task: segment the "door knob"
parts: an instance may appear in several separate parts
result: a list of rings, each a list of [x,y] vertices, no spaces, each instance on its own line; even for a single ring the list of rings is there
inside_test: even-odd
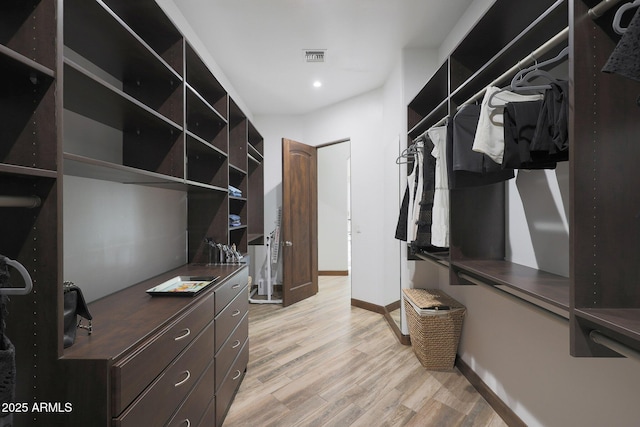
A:
[[[284,241],[284,246],[291,246],[294,244],[290,241]]]

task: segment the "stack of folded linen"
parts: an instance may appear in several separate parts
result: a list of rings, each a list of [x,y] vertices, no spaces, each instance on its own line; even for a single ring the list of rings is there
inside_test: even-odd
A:
[[[242,191],[239,189],[233,186],[229,185],[228,187],[229,191],[229,194],[234,197],[242,197]]]
[[[229,226],[234,227],[241,226],[241,219],[239,215],[231,214],[229,216]]]

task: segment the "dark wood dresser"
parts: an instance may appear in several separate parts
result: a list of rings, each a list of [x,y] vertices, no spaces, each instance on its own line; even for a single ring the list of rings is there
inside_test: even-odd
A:
[[[93,320],[93,334],[88,336],[80,330],[74,345],[66,350],[62,359],[59,381],[63,384],[64,401],[73,404],[73,411],[66,415],[64,425],[85,426],[137,427],[141,426],[206,427],[221,425],[246,371],[248,360],[248,269],[246,265],[188,265],[135,285],[90,304]],[[215,284],[195,297],[167,296],[149,296],[146,290],[175,276],[221,276]]]

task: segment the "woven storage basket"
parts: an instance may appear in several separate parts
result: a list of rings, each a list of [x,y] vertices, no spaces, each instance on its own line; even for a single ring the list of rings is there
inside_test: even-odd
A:
[[[430,370],[449,370],[453,369],[466,308],[447,294],[437,289],[403,289],[405,310],[407,319],[412,347],[417,357],[423,366]],[[449,309],[440,309],[445,306]]]

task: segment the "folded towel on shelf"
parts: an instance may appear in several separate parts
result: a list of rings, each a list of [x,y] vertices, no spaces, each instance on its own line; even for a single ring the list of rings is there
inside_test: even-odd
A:
[[[230,195],[236,197],[242,197],[242,191],[239,189],[233,186],[229,185],[228,187]]]
[[[241,219],[239,215],[231,214],[229,216],[229,225],[232,226],[241,226]]]

